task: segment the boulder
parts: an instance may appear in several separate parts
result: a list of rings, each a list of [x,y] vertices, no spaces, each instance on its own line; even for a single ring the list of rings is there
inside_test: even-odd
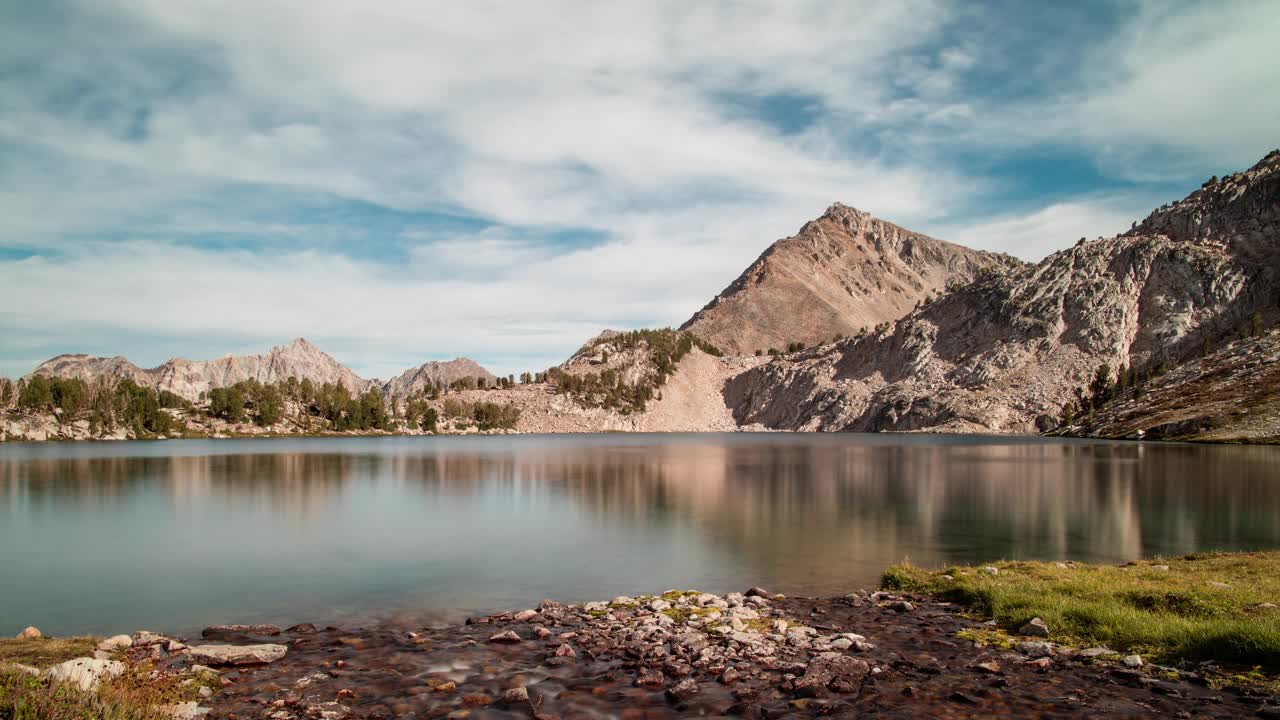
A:
[[[17,635],[15,639],[35,639],[43,637],[41,631],[37,628],[33,626],[28,626]]]
[[[110,652],[131,647],[133,643],[132,637],[125,635],[117,635],[105,639],[98,644],[96,649],[105,652]]]
[[[91,691],[96,689],[101,680],[116,678],[125,671],[125,664],[115,661],[90,658],[85,657],[70,660],[50,668],[45,673],[52,683],[67,683],[75,685],[85,691]]]
[[[276,644],[262,644],[238,646],[219,644],[190,646],[189,652],[193,661],[212,666],[229,665],[243,665],[264,664],[276,661],[284,657],[287,652],[287,646]]]

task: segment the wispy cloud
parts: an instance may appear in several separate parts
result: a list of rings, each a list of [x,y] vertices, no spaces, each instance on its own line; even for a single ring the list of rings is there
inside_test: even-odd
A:
[[[149,363],[222,345],[268,344],[305,333],[366,374],[385,374],[393,362],[470,354],[506,372],[547,366],[604,326],[677,324],[737,274],[755,255],[836,200],[970,244],[1034,257],[1088,236],[1124,229],[1145,201],[1261,156],[1279,108],[1268,69],[1280,63],[1277,19],[1263,4],[1114,3],[1092,7],[976,6],[929,0],[891,3],[440,4],[387,0],[372,3],[120,0],[59,0],[6,8],[0,30],[0,247],[23,251],[0,257],[0,333],[24,338],[22,351],[0,350],[0,371],[26,373],[34,353],[107,347]],[[1001,170],[994,159],[1046,147],[1094,168],[1101,188],[1027,181],[1040,167]]]

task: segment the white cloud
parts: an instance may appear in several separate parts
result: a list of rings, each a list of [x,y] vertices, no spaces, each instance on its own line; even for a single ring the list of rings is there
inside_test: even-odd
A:
[[[961,152],[1001,155],[1047,144],[1083,148],[1109,173],[1133,177],[1136,157],[1173,147],[1148,165],[1160,172],[1199,173],[1207,163],[1252,161],[1280,113],[1277,95],[1258,91],[1278,63],[1276,15],[1260,4],[1190,6],[1177,16],[1152,3],[1087,52],[1047,47],[1041,61],[1004,54],[1001,16],[936,0],[895,3],[464,3],[207,0],[85,0],[32,23],[0,23],[1,72],[0,150],[17,148],[0,168],[0,247],[56,248],[53,257],[0,262],[0,330],[74,339],[76,328],[113,329],[124,335],[229,337],[268,344],[300,334],[334,341],[362,371],[383,373],[387,358],[482,354],[512,372],[555,361],[604,325],[678,324],[727,283],[773,239],[789,234],[836,199],[947,239],[1035,258],[1087,235],[1118,231],[1159,201],[1136,190],[1119,197],[1047,198],[1040,209],[973,219],[974,202],[1014,188],[955,158]],[[354,201],[387,213],[446,212],[497,225],[483,231],[387,230],[365,227],[359,214],[338,219],[270,210],[301,198],[323,205]],[[756,113],[725,108],[723,94],[752,98],[794,97],[813,118],[800,132],[782,132]],[[984,92],[973,79],[985,75],[1033,78],[1042,93]],[[243,237],[252,249],[216,250],[184,244],[198,234]],[[401,244],[394,261],[346,251],[371,238]],[[556,240],[558,230],[587,231],[602,241],[576,249]],[[952,35],[957,20],[975,21],[986,33]],[[25,372],[16,359],[0,356],[6,370]],[[107,236],[136,239],[116,244],[82,239]],[[47,287],[75,288],[49,298]]]
[[[1005,215],[973,222],[937,226],[931,233],[963,245],[1008,253],[1027,261],[1035,262],[1056,251],[1072,245],[1082,237],[1110,236],[1128,230],[1133,222],[1147,216],[1154,204],[1150,197],[1123,195],[1116,197],[1089,197],[1060,202],[1026,213]]]

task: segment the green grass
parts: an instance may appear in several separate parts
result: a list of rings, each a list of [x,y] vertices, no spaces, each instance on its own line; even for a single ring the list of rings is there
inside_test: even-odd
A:
[[[953,567],[933,572],[904,564],[890,567],[881,578],[883,589],[925,593],[955,602],[996,621],[998,627],[1012,633],[1035,616],[1048,623],[1053,641],[1079,645],[1103,645],[1118,651],[1143,653],[1159,661],[1210,660],[1280,670],[1280,610],[1257,607],[1280,599],[1280,552],[1204,553],[1174,559],[1145,561],[1124,566],[1073,565],[1063,568],[1052,562],[995,562],[1000,574],[991,575],[976,567]],[[1168,571],[1155,569],[1155,565],[1169,565]]]

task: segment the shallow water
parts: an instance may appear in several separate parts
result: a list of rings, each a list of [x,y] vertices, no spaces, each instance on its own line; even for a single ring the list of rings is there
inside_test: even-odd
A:
[[[610,435],[237,440],[0,445],[0,635],[34,624],[50,634],[155,630],[187,633],[216,622],[430,622],[473,610],[527,606],[546,596],[573,602],[689,586],[712,591],[740,590],[756,583],[789,594],[827,594],[874,586],[884,566],[905,559],[926,566],[1007,558],[1113,561],[1210,549],[1280,548],[1280,448],[1123,443],[961,436],[875,435]]]

